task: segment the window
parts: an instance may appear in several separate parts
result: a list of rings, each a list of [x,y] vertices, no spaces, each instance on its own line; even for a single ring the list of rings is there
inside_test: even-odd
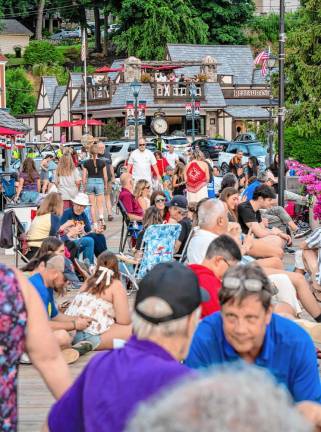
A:
[[[108,149],[110,153],[116,153],[121,151],[122,147],[122,145],[111,145],[106,147],[108,148]]]

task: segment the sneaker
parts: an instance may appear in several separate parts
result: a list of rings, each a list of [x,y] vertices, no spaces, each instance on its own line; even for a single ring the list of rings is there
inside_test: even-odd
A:
[[[24,352],[24,354],[23,352],[20,358],[20,364],[30,364],[32,363],[27,353]]]
[[[293,237],[295,238],[293,239],[298,239],[303,237],[307,235],[312,232],[312,229],[310,227],[306,228],[302,227],[299,227],[297,231],[295,233]]]
[[[293,254],[297,251],[296,250],[290,247],[286,246],[285,245],[284,252],[289,254]]]
[[[93,346],[91,342],[87,341],[81,341],[72,346],[72,348],[78,352],[80,356],[81,356],[93,350]]]
[[[80,356],[79,352],[75,349],[71,348],[67,348],[62,350],[62,354],[65,360],[68,365],[71,364],[75,363],[79,358]]]
[[[108,215],[108,221],[113,221],[114,217],[112,215]]]

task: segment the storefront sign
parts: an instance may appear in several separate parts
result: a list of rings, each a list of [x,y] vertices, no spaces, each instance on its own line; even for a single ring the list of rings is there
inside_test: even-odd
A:
[[[247,89],[243,88],[224,89],[224,87],[222,90],[225,98],[269,98],[270,96],[270,92],[268,88],[260,88],[262,89],[250,88]]]
[[[134,102],[132,101],[127,101],[126,107],[127,113],[127,124],[128,126],[133,125],[135,125],[135,115]]]
[[[187,119],[191,119],[193,114],[193,109],[192,102],[187,102],[185,106],[186,110],[186,117]],[[200,116],[200,103],[199,101],[195,101],[194,104],[194,117],[197,118]]]

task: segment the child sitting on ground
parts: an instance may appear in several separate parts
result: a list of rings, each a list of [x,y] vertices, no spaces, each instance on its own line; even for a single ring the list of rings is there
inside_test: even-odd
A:
[[[104,350],[113,348],[115,339],[127,340],[131,334],[130,316],[127,295],[126,291],[120,281],[120,276],[116,254],[106,251],[99,255],[94,273],[84,284],[80,293],[76,295],[65,313],[66,315],[77,316],[83,316],[92,318],[92,324],[84,331],[77,331],[73,341],[75,343],[85,340],[90,342],[93,346],[93,350]]]

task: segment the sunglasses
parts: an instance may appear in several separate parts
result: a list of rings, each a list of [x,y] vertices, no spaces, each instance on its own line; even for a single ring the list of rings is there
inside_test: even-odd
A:
[[[150,187],[151,186],[145,186],[144,190],[145,189],[148,189],[149,191]]]
[[[145,147],[147,145],[145,144],[140,144],[137,146],[141,147]]]
[[[223,285],[225,289],[233,290],[237,290],[242,288],[248,290],[246,291],[255,292],[259,292],[264,289],[265,289],[265,287],[262,281],[257,279],[241,279],[234,277],[226,277],[223,281]]]
[[[156,203],[164,203],[166,200],[163,198],[158,198],[160,199],[156,199],[155,202]]]

